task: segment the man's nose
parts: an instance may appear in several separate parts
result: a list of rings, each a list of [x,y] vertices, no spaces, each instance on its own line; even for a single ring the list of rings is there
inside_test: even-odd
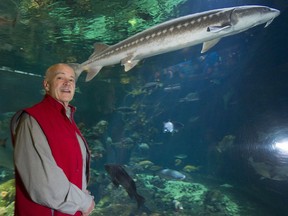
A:
[[[68,79],[65,79],[63,84],[66,85],[70,85],[71,83],[72,82]]]

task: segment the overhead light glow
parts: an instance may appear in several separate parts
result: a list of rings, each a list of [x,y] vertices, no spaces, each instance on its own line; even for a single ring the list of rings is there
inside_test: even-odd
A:
[[[276,142],[275,144],[275,148],[276,148],[281,151],[288,153],[288,141],[284,141],[280,142]]]

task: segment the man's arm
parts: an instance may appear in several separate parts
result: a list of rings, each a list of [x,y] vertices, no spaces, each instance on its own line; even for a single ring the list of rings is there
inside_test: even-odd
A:
[[[32,200],[37,203],[68,214],[75,214],[76,211],[87,212],[91,205],[94,201],[92,196],[86,193],[70,182],[69,182],[61,168],[57,166],[52,154],[46,138],[42,130],[36,120],[32,117],[25,113],[24,112],[17,126],[15,138],[15,146],[14,155],[15,165],[24,185]]]

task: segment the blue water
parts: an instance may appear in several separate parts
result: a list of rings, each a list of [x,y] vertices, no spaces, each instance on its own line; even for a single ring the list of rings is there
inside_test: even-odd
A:
[[[288,80],[287,33],[288,7],[286,1],[255,1],[191,0],[179,2],[145,1],[140,2],[128,1],[95,2],[89,1],[35,1],[34,3],[24,0],[17,2],[7,0],[0,3],[0,42],[0,134],[1,144],[9,135],[8,125],[10,116],[16,111],[38,102],[43,96],[41,83],[45,69],[50,65],[59,62],[84,62],[93,51],[93,42],[103,42],[112,45],[132,35],[158,23],[177,17],[206,10],[250,4],[260,4],[279,9],[282,13],[266,29],[261,25],[242,33],[224,38],[214,47],[205,54],[200,53],[201,45],[144,59],[132,70],[125,73],[122,66],[104,67],[99,74],[90,82],[85,82],[85,74],[80,77],[77,84],[79,88],[72,103],[77,107],[76,120],[91,148],[93,156],[91,165],[92,173],[89,187],[96,199],[96,209],[94,215],[146,215],[136,211],[136,201],[130,199],[124,190],[112,187],[111,182],[104,169],[104,163],[114,163],[125,165],[126,170],[136,181],[138,192],[146,198],[146,206],[156,215],[254,215],[281,216],[288,215],[287,203],[288,199],[288,154],[287,145],[288,119],[287,110],[288,106],[287,85]],[[159,171],[166,168],[178,171],[187,176],[183,181],[159,176]],[[14,178],[12,170],[1,167],[1,183]],[[172,133],[163,133],[163,123],[172,121],[177,129]],[[195,197],[202,188],[195,183],[206,187],[207,191],[203,190],[198,201]],[[177,200],[183,205],[183,209],[177,209],[173,200]],[[109,125],[101,127],[102,120]],[[174,191],[174,185],[177,191],[169,195],[168,191]],[[5,145],[11,145],[8,137]],[[235,206],[231,207],[232,200]]]

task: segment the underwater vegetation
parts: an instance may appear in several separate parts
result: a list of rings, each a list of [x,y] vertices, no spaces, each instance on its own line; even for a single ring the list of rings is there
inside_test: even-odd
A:
[[[0,215],[5,215],[10,216],[14,215],[14,208],[15,190],[15,181],[16,180],[12,179],[0,184]]]
[[[14,112],[8,112],[6,113],[2,113],[0,116],[0,182],[6,181],[10,179],[12,177],[14,177],[13,153],[10,137],[10,131],[9,127],[11,118],[14,114]]]
[[[251,209],[255,207],[251,203],[247,207],[243,202],[238,200],[231,192],[234,188],[218,185],[218,187],[196,182],[189,181],[169,180],[163,179],[158,176],[156,176],[145,174],[138,174],[134,176],[137,179],[136,184],[140,193],[146,198],[145,206],[151,211],[148,215],[172,215],[196,215],[228,215],[233,215],[237,216],[246,214],[249,207],[252,214]],[[102,198],[98,202],[92,215],[104,215],[109,213],[113,214],[117,213],[124,216],[133,214],[138,215],[147,215],[147,213],[138,209],[136,203],[130,199],[124,188],[113,189],[112,182],[104,189]],[[227,191],[231,190],[228,194]]]

